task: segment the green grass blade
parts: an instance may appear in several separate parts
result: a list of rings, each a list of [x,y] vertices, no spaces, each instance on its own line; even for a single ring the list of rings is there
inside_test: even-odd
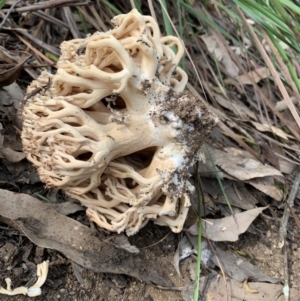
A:
[[[190,13],[203,22],[209,27],[211,27],[218,31],[220,33],[225,37],[226,37],[230,40],[238,44],[240,42],[232,36],[225,30],[220,26],[219,25],[208,18],[202,13],[200,12],[190,5],[184,2],[184,0],[180,0],[180,4],[186,11]]]
[[[121,11],[113,5],[108,1],[106,0],[102,0],[105,5],[110,9],[111,9],[112,12],[116,14],[123,14],[123,12]]]
[[[7,0],[1,0],[0,3],[0,11],[2,9],[5,4],[6,4]]]
[[[165,0],[161,0],[161,5],[166,9],[164,10],[162,7],[162,12],[164,24],[167,36],[168,35],[173,35],[173,30],[168,17],[165,11],[167,11],[168,11],[167,6],[167,4]]]
[[[142,10],[140,5],[138,1],[136,0],[134,0],[134,6],[138,11],[138,12],[142,14]]]
[[[291,9],[294,13],[296,13],[300,15],[300,7],[293,3],[293,2],[286,0],[281,0],[280,2],[285,6],[286,6]]]
[[[201,261],[202,241],[202,232],[201,211],[201,204],[203,200],[202,200],[200,188],[200,180],[198,172],[198,164],[197,162],[196,169],[196,187],[198,203],[198,227],[197,248],[197,254],[196,271],[195,284],[193,297],[193,301],[198,301],[199,299],[200,275],[201,273]]]
[[[226,194],[225,189],[219,176],[218,171],[215,165],[209,150],[207,146],[207,144],[205,144],[205,147],[209,157],[210,162],[211,161],[213,168],[214,171],[216,175],[217,180],[221,189],[223,195],[229,208],[230,208],[231,214],[234,215],[234,213],[229,199]]]
[[[267,33],[275,47],[276,47],[289,71],[290,74],[298,90],[299,93],[300,91],[300,82],[295,69],[294,68],[289,58],[280,44],[274,37],[273,35],[268,32]]]
[[[86,35],[89,33],[87,29],[86,23],[83,15],[79,7],[76,7],[78,12],[82,27],[83,30]]]
[[[46,202],[51,203],[51,201],[49,199],[38,193],[35,193],[33,194],[42,200]]]

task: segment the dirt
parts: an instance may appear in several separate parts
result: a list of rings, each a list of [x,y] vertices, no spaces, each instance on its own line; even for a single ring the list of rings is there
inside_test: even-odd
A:
[[[105,300],[109,301],[120,300],[143,300],[147,301],[154,300],[180,300],[180,292],[177,290],[167,290],[161,289],[153,285],[148,285],[128,276],[109,274],[102,274],[82,269],[54,250],[45,249],[35,246],[25,237],[20,235],[19,231],[11,230],[2,223],[2,237],[0,243],[0,270],[1,286],[5,286],[4,278],[10,277],[15,287],[25,285],[30,279],[35,278],[36,268],[36,264],[48,259],[50,262],[49,274],[46,282],[42,288],[43,294],[35,300]],[[131,243],[141,249],[145,248],[145,253],[147,257],[159,257],[168,264],[172,265],[173,258],[178,242],[178,236],[172,233],[166,228],[150,224],[138,234],[131,238]],[[169,275],[169,279],[177,286],[183,285],[175,271]],[[28,300],[31,298],[24,296],[1,296],[1,300]],[[154,260],[153,265],[156,264]]]
[[[35,278],[36,264],[48,259],[50,263],[48,278],[42,289],[42,295],[35,300],[62,300],[83,301],[87,300],[128,301],[140,301],[187,300],[180,290],[191,283],[190,279],[191,267],[195,267],[195,261],[191,256],[180,264],[183,277],[181,281],[175,271],[168,276],[178,290],[165,290],[153,285],[146,284],[136,279],[124,275],[95,273],[81,268],[56,251],[35,246],[25,236],[1,223],[0,252],[0,284],[5,287],[4,278],[10,277],[15,287],[23,285]],[[243,252],[250,262],[255,265],[268,276],[283,278],[282,250],[277,247],[278,230],[280,219],[274,219],[266,214],[255,221],[248,232],[240,236],[239,242],[233,243],[222,243],[222,246],[239,252]],[[171,266],[180,236],[169,231],[166,227],[161,227],[150,223],[136,235],[130,238],[130,243],[145,251],[146,256],[161,259]],[[289,267],[291,286],[295,288],[299,287],[300,279],[300,232],[291,219],[289,230]],[[29,297],[18,295],[20,296],[1,296],[2,301],[29,300]],[[157,266],[158,271],[161,266]]]
[[[268,276],[282,279],[284,278],[283,259],[283,249],[278,246],[278,232],[280,224],[280,219],[262,215],[261,218],[254,222],[253,226],[259,234],[250,234],[249,232],[243,235],[237,243],[249,256],[249,260]],[[300,278],[300,231],[291,216],[288,228],[288,237],[287,241],[288,257],[289,278],[291,287],[295,288],[299,288]],[[300,208],[296,205],[296,212],[300,213]]]

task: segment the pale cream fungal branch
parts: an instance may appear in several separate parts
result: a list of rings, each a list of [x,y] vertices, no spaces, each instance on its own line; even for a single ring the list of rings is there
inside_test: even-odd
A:
[[[29,296],[30,297],[34,297],[38,296],[42,294],[41,288],[42,286],[45,282],[47,278],[49,266],[49,261],[45,261],[40,264],[37,265],[37,273],[38,279],[36,283],[32,286],[28,288],[24,286],[13,289],[12,288],[12,282],[10,278],[6,278],[5,280],[6,284],[6,289],[0,286],[0,294],[11,295],[20,295],[20,294]]]
[[[60,188],[87,207],[87,215],[91,220],[107,230],[119,232],[126,231],[128,235],[133,235],[150,220],[162,225],[167,225],[175,232],[181,231],[190,205],[190,195],[194,192],[194,188],[188,181],[190,168],[198,159],[201,146],[217,123],[217,117],[208,110],[205,104],[191,93],[184,90],[188,80],[187,74],[178,65],[184,53],[183,43],[176,37],[162,37],[158,26],[152,17],[140,15],[136,9],[126,14],[116,16],[113,20],[115,28],[105,33],[97,32],[87,38],[67,41],[61,44],[62,54],[57,64],[58,69],[55,75],[43,72],[38,79],[32,82],[27,91],[29,96],[23,110],[23,126],[22,139],[24,152],[37,168],[41,179],[47,186]]]

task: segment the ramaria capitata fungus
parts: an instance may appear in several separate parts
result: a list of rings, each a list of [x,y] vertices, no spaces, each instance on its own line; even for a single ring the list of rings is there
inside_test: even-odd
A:
[[[28,288],[24,286],[18,287],[14,289],[12,287],[12,282],[10,278],[6,278],[5,280],[6,284],[6,289],[0,286],[0,294],[11,295],[20,295],[20,294],[29,296],[30,297],[35,297],[41,295],[42,291],[41,292],[41,287],[45,282],[47,278],[49,266],[49,261],[45,261],[40,264],[37,265],[37,275],[38,279],[34,285]]]
[[[172,36],[161,37],[159,28],[152,17],[140,15],[134,8],[130,13],[117,16],[112,20],[116,27],[108,32],[98,32],[86,38],[63,42],[61,46],[62,54],[57,64],[58,69],[55,75],[43,71],[38,79],[32,82],[27,91],[28,99],[23,110],[23,130],[22,135],[23,147],[28,159],[35,164],[41,179],[49,187],[60,188],[87,207],[87,214],[90,219],[107,230],[121,232],[125,230],[129,236],[134,234],[150,220],[154,220],[157,224],[169,226],[175,233],[181,231],[190,205],[190,195],[195,189],[187,180],[189,176],[188,170],[197,160],[201,146],[217,122],[216,116],[210,112],[202,102],[192,94],[184,90],[188,79],[186,74],[178,65],[184,51],[181,41],[177,38]]]

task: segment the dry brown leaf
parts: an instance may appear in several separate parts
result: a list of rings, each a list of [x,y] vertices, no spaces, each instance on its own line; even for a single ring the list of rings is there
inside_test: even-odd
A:
[[[280,100],[282,101],[278,101],[275,106],[275,110],[278,111],[282,111],[288,108],[288,106],[285,100]],[[294,96],[290,97],[290,99],[293,104],[297,104],[298,103],[298,99]]]
[[[280,168],[278,156],[275,154],[274,149],[267,141],[260,140],[262,141],[257,142],[261,149],[261,154],[268,163],[272,165],[276,169],[281,171]]]
[[[244,181],[256,178],[260,178],[268,176],[278,176],[283,177],[280,171],[268,165],[264,165],[255,159],[251,158],[245,158],[241,156],[238,152],[234,152],[234,148],[230,148],[230,153],[219,150],[215,148],[210,147],[209,151],[215,165],[219,166],[222,169],[229,175],[239,180]],[[209,164],[208,162],[205,164]]]
[[[264,79],[268,78],[270,76],[270,72],[268,68],[264,67],[260,67],[246,74],[243,74],[235,78],[240,84],[245,85],[252,85],[254,81],[256,83],[257,83]],[[231,79],[227,79],[223,82],[228,83],[230,83],[227,81]]]
[[[0,149],[3,145],[4,141],[4,135],[2,135],[3,126],[1,122],[0,124]]]
[[[22,69],[24,64],[26,61],[30,56],[28,53],[22,52],[18,54],[14,54],[14,53],[7,50],[4,47],[0,46],[0,61],[5,62],[9,64],[16,64],[14,67],[10,68],[0,71],[0,86],[6,86],[11,84],[18,78],[19,74]],[[19,55],[21,54],[22,56]]]
[[[23,160],[26,156],[23,152],[19,152],[11,149],[12,148],[5,147],[7,148],[0,148],[0,157],[4,158],[13,163],[19,162],[19,161]]]
[[[246,182],[248,183],[257,189],[261,191],[271,197],[277,201],[281,201],[282,200],[284,195],[282,190],[278,187],[277,186],[274,181],[274,178],[269,176],[270,177],[267,177],[252,179]]]
[[[249,210],[239,213],[235,214],[235,216],[230,216],[219,219],[205,219],[205,221],[202,221],[203,235],[205,238],[215,241],[234,241],[238,240],[239,235],[245,232],[253,221],[263,210],[268,207],[263,207],[261,208],[257,208]],[[198,225],[194,224],[186,231],[194,235],[198,235]]]
[[[273,177],[277,176],[284,179],[282,173],[276,169],[270,166],[264,165],[252,157],[252,155],[245,151],[242,151],[236,148],[231,147],[229,148],[225,148],[226,152],[214,148],[209,146],[208,148],[210,156],[205,148],[201,148],[207,159],[211,156],[218,171],[218,175],[221,179],[226,178],[233,180],[237,179],[253,186],[257,189],[272,197],[277,201],[281,201],[283,197],[283,192],[275,183]],[[211,175],[215,174],[215,170],[211,161],[207,160],[205,164],[199,164],[199,168],[198,171],[200,174]]]
[[[278,283],[281,279],[270,277],[261,272],[258,268],[249,262],[243,257],[239,255],[232,251],[225,251],[218,247],[215,247],[215,257],[212,258],[212,260],[215,264],[221,268],[223,268],[225,273],[235,280],[241,283],[246,279],[251,279],[255,281],[267,282],[274,283]]]
[[[122,249],[130,253],[137,254],[141,251],[135,246],[130,244],[128,237],[123,234],[116,234],[106,240],[108,242],[117,248]]]
[[[217,275],[208,282],[209,276],[201,277],[200,282],[201,283],[200,290],[202,293],[206,288],[205,299],[207,301],[222,301],[226,300],[237,301],[245,300],[250,301],[269,301],[274,300],[279,301],[283,301],[285,300],[283,295],[278,297],[278,292],[282,291],[283,286],[279,284],[252,282],[249,285],[259,291],[259,293],[255,294],[248,293],[241,285],[240,283],[232,279],[228,278],[226,280],[226,286],[223,279],[220,279]],[[290,288],[290,301],[299,301],[300,289],[298,288]]]
[[[0,93],[1,103],[4,104],[3,100],[5,99],[5,104],[6,106],[11,105],[13,105],[16,110],[20,109],[20,105],[23,103],[24,99],[24,92],[16,82],[13,83],[0,89]]]
[[[279,158],[278,161],[279,161],[280,171],[285,174],[292,174],[295,170],[297,166],[296,164],[288,161],[281,158]]]
[[[183,259],[187,258],[193,254],[197,254],[197,246],[198,240],[197,236],[189,235],[191,234],[187,233],[182,238],[179,243],[177,249],[173,258],[173,265],[175,268],[179,276],[181,277],[181,275],[179,267],[180,261],[185,260]],[[201,245],[201,266],[213,268],[216,266],[211,261],[213,254],[207,241],[205,238],[202,238]],[[195,267],[191,267],[193,268],[191,269],[195,271]]]
[[[222,59],[222,63],[224,66],[228,75],[231,77],[237,77],[239,73],[239,69],[237,65],[234,62],[229,55],[224,55]]]
[[[227,196],[230,201],[231,206],[234,206],[242,209],[247,210],[255,208],[255,204],[258,202],[248,190],[243,183],[239,182],[231,181],[227,180],[223,180],[222,184],[223,184],[225,191]],[[215,179],[210,179],[204,178],[200,181],[202,181],[202,185],[204,192],[212,196],[215,202],[223,204],[227,205],[227,203],[221,188],[217,180]]]
[[[170,264],[157,258],[153,259],[148,257],[147,252],[142,250],[139,254],[133,254],[129,253],[124,250],[115,248],[112,244],[108,243],[97,238],[94,231],[80,223],[59,213],[48,204],[40,201],[26,194],[19,194],[0,189],[0,220],[16,228],[22,232],[34,243],[40,247],[54,249],[62,253],[69,259],[81,266],[96,272],[102,272],[129,275],[145,282],[167,287],[173,286],[167,275],[175,272]],[[158,265],[161,269],[156,269]]]
[[[214,93],[214,96],[217,102],[223,107],[231,111],[236,114],[238,114],[242,117],[248,118],[249,117],[254,120],[256,120],[256,117],[254,113],[245,105],[241,102],[237,103],[238,102],[234,101],[229,102],[226,98],[219,94]]]
[[[211,35],[212,36],[209,36],[205,34],[206,35],[201,35],[200,38],[202,39],[206,46],[209,52],[214,54],[214,55],[219,62],[223,57],[223,53],[220,47],[219,46],[217,41],[215,37]]]
[[[239,69],[229,55],[222,50],[222,47],[220,47],[216,38],[214,35],[209,36],[207,35],[202,35],[201,38],[205,44],[209,52],[213,54],[218,61],[222,61],[223,64],[229,76],[234,77],[238,76],[239,73]]]
[[[259,293],[259,291],[257,289],[249,287],[248,280],[247,278],[243,283],[243,286],[245,290],[249,293],[254,294]]]
[[[270,132],[276,134],[277,136],[282,138],[286,140],[289,140],[289,138],[293,138],[293,136],[287,134],[282,130],[274,126],[270,126],[267,124],[263,124],[255,122],[251,122],[255,127],[258,131],[265,132]]]

